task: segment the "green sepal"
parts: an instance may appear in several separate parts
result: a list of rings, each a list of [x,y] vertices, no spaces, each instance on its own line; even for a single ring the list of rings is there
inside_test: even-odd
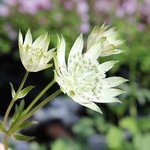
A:
[[[36,86],[29,86],[20,91],[17,97],[19,99],[23,98]]]
[[[11,82],[9,83],[11,87],[11,92],[12,98],[15,98],[16,94],[16,92],[15,92],[13,84]]]
[[[35,139],[35,137],[31,137],[20,134],[14,134],[13,136],[15,140],[24,141],[30,141],[34,139]]]

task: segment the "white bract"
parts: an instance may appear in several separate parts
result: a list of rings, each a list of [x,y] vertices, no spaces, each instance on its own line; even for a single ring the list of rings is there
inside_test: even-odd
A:
[[[69,56],[66,63],[65,57],[65,53],[66,47],[64,38],[59,39],[59,43],[57,49],[57,54],[54,59],[55,61],[55,79],[60,86],[62,91],[72,98],[75,101],[82,105],[92,109],[98,112],[102,113],[100,109],[94,102],[98,103],[102,103],[121,102],[116,97],[124,92],[115,87],[127,81],[126,79],[119,77],[110,77],[106,78],[106,72],[110,70],[116,63],[116,61],[110,61],[100,64],[97,60],[99,56],[106,56],[120,52],[115,48],[122,43],[121,41],[116,39],[116,34],[112,28],[106,31],[104,27],[100,28],[96,27],[92,32],[89,37],[87,43],[87,49],[86,53],[83,53],[83,39],[82,34],[78,37],[70,51]],[[112,44],[114,48],[109,48]]]
[[[19,37],[18,41],[19,45],[19,51],[21,60],[23,65],[28,72],[37,72],[48,68],[52,66],[52,64],[48,64],[49,62],[53,57],[54,53],[54,49],[52,49],[48,51],[49,43],[50,43],[50,39],[47,33],[39,37],[32,43],[32,36],[30,30],[28,30],[25,37],[24,42],[23,41],[23,37],[20,31],[19,33]]]

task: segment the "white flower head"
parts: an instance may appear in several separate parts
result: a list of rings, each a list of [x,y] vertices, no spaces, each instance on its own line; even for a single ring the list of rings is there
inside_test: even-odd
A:
[[[101,45],[102,44],[95,41],[89,45],[88,46],[89,50],[85,53],[83,53],[83,39],[82,35],[80,35],[75,42],[70,51],[69,56],[67,61],[66,62],[65,55],[65,48],[66,50],[65,42],[64,38],[59,39],[59,43],[57,49],[57,53],[55,57],[54,56],[55,64],[55,79],[60,86],[62,91],[72,98],[72,99],[80,104],[96,111],[102,113],[100,109],[94,102],[99,103],[103,103],[120,102],[116,96],[117,96],[123,93],[124,92],[120,90],[115,87],[127,81],[126,79],[119,77],[112,77],[106,78],[106,72],[112,68],[116,63],[116,61],[110,61],[100,64],[97,60],[98,57],[101,56],[103,49]],[[101,36],[99,35],[97,34],[97,36]],[[104,34],[103,31],[102,34]]]
[[[19,32],[19,37],[18,41],[19,45],[19,51],[21,60],[23,65],[28,72],[37,72],[48,68],[52,66],[52,64],[48,64],[51,59],[53,58],[54,54],[54,49],[52,49],[48,51],[48,49],[50,41],[49,35],[47,33],[39,37],[32,43],[32,36],[30,30],[29,28],[26,34],[23,42],[23,37],[21,32]]]
[[[91,33],[88,38],[87,43],[87,50],[89,50],[93,45],[98,44],[100,47],[99,52],[101,53],[100,55],[101,57],[106,56],[112,55],[114,54],[118,54],[122,52],[119,48],[118,50],[118,46],[120,46],[123,42],[122,40],[118,39],[118,34],[115,30],[115,28],[110,28],[109,30],[108,26],[104,26],[104,24],[102,27],[96,26]]]

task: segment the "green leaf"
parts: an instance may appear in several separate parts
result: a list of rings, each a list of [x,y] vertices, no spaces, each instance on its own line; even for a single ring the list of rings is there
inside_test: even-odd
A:
[[[65,139],[62,138],[60,139],[58,139],[54,141],[51,145],[52,150],[79,150],[84,149],[80,147],[82,146],[78,143],[77,145],[76,141],[69,139],[65,138],[67,139],[63,138]],[[87,150],[89,150],[89,148],[86,148],[86,146],[83,147]]]
[[[35,121],[31,121],[33,122],[24,122],[15,130],[18,131],[19,131],[25,128],[27,128],[33,125],[35,125],[39,123]]]
[[[15,110],[16,115],[20,115],[21,113],[21,111],[22,113],[25,105],[25,103],[24,98],[20,103],[19,107],[17,104]]]
[[[35,142],[32,142],[31,147],[32,150],[46,150],[45,145],[39,144]]]
[[[112,149],[118,150],[121,149],[124,139],[124,136],[122,131],[118,128],[114,126],[112,126],[108,131],[108,133],[106,137],[108,145],[109,148]]]
[[[137,134],[135,138],[133,139],[133,143],[136,150],[149,150],[150,148],[150,134],[148,133],[146,134]]]
[[[141,118],[140,118],[138,122],[138,126],[141,131],[146,132],[150,131],[150,119],[146,116]]]
[[[93,123],[92,119],[85,117],[86,118],[82,118],[78,123],[73,126],[73,131],[81,137],[79,138],[83,137],[82,138],[92,135],[94,132],[95,134],[94,128],[93,130],[94,122]]]
[[[20,99],[25,97],[35,86],[29,86],[20,91],[17,98]]]
[[[133,135],[135,135],[139,132],[137,123],[136,119],[135,119],[131,117],[125,117],[127,118],[123,118],[119,123],[119,124],[122,128],[126,129]]]
[[[31,137],[20,134],[15,134],[13,135],[14,139],[21,141],[30,141],[34,139],[36,137]]]
[[[11,90],[12,99],[13,98],[15,98],[16,94],[16,92],[15,92],[13,84],[10,82]]]
[[[15,112],[12,118],[11,117],[10,126],[10,130],[16,122],[17,122],[18,118],[22,115],[25,103],[23,99],[22,101],[21,101],[19,106],[17,105],[16,104]]]

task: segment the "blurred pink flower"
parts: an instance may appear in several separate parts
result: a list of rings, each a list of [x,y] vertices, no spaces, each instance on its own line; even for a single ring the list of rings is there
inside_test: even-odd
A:
[[[116,10],[116,13],[117,17],[123,17],[125,15],[125,11],[120,7]]]
[[[80,14],[79,16],[81,21],[84,22],[88,22],[89,18],[88,12],[87,14]]]
[[[19,11],[23,13],[28,13],[32,15],[35,15],[37,13],[37,9],[38,10],[36,5],[35,4],[35,0],[24,0],[22,1],[20,0],[19,5]]]
[[[127,15],[131,15],[135,13],[137,10],[138,12],[138,5],[137,0],[125,0],[121,1],[120,5],[117,7],[116,14],[118,17],[122,17],[126,15],[127,13]]]
[[[101,12],[105,13],[109,12],[112,8],[112,2],[109,0],[95,0],[94,3],[94,7],[95,11],[99,12],[97,13]]]
[[[17,4],[18,0],[4,0],[5,4],[9,5],[10,6],[15,6]]]
[[[66,10],[72,10],[74,7],[74,1],[72,0],[63,0],[61,1],[63,5]]]
[[[19,8],[20,12],[27,13],[32,14],[30,15],[35,15],[39,10],[44,9],[50,9],[52,5],[50,0],[20,0],[19,3]]]
[[[89,11],[89,7],[87,2],[84,0],[78,0],[76,1],[77,3],[77,11],[79,14],[86,13]]]
[[[79,31],[83,33],[87,33],[88,32],[90,28],[89,23],[89,6],[86,0],[76,0],[76,10],[80,18],[81,22],[79,29]]]
[[[146,19],[147,23],[150,23],[150,0],[144,0],[144,2],[142,6],[140,8],[141,15]]]
[[[86,33],[90,30],[90,26],[89,23],[81,23],[79,30],[81,33]]]
[[[10,23],[5,23],[3,26],[4,31],[7,33],[8,37],[12,40],[16,40],[17,36],[17,32],[15,31]]]
[[[124,0],[124,2],[122,6],[126,13],[128,14],[132,14],[136,12],[137,8],[137,0]]]
[[[137,28],[139,31],[143,31],[145,26],[145,25],[141,23],[139,23],[137,24]]]
[[[7,5],[1,4],[0,7],[0,16],[4,16],[2,17],[7,16],[8,16],[10,12],[9,7]]]
[[[50,9],[52,5],[51,1],[49,0],[34,0],[36,5],[38,9]]]

